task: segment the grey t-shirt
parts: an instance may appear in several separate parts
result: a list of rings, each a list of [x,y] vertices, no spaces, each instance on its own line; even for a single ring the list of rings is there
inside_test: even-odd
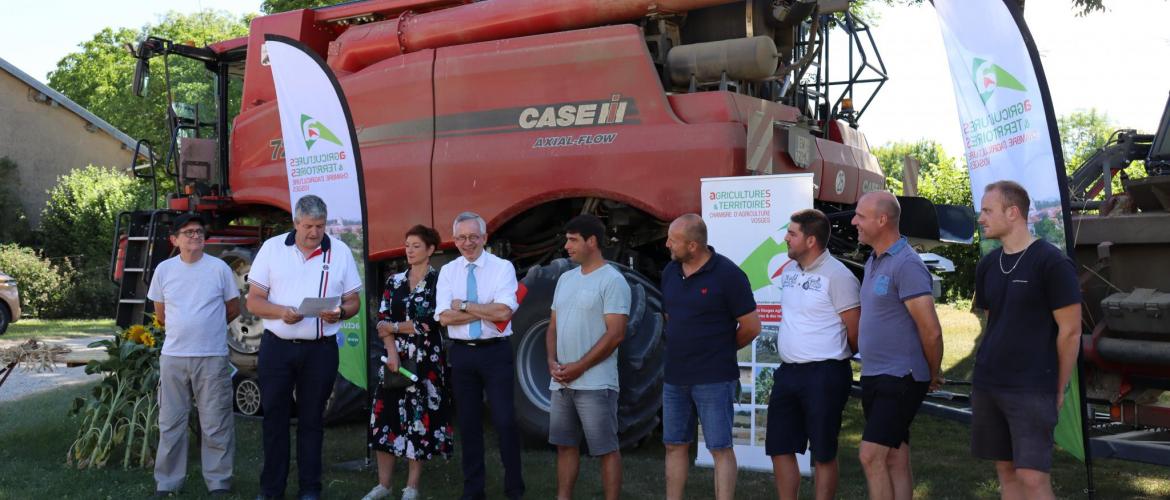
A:
[[[166,337],[162,351],[163,355],[182,357],[227,356],[228,352],[225,302],[239,297],[239,291],[232,270],[220,259],[206,254],[192,264],[184,263],[178,255],[160,263],[154,272],[147,296],[150,300],[163,303],[165,307]]]
[[[901,377],[911,373],[915,381],[926,382],[931,378],[917,328],[904,303],[907,300],[932,293],[931,277],[925,265],[903,237],[880,255],[872,254],[865,266],[865,275],[860,294],[861,310],[859,333],[859,349],[862,359],[862,376],[889,375]]]
[[[580,266],[561,275],[556,286],[552,307],[556,314],[557,360],[563,364],[577,361],[587,354],[606,332],[604,316],[608,314],[628,315],[631,303],[631,294],[629,286],[620,272],[612,266],[607,264],[587,274],[582,274]],[[586,371],[566,387],[578,390],[597,390],[606,389],[619,390],[619,376],[617,364],[617,350],[609,357]],[[562,387],[560,383],[551,380],[549,390],[557,390]]]

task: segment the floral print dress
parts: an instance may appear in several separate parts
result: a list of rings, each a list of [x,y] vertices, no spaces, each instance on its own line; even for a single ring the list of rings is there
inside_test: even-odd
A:
[[[379,371],[379,384],[375,390],[370,421],[371,435],[370,446],[375,450],[414,460],[428,460],[436,456],[448,457],[453,448],[453,429],[450,417],[450,398],[446,381],[446,363],[441,326],[434,318],[437,271],[429,267],[426,276],[412,289],[409,284],[408,271],[391,276],[386,282],[378,317],[382,321],[412,321],[416,334],[397,334],[395,342],[401,360],[410,359],[417,363],[419,381],[405,388],[387,389],[382,387],[381,380],[385,375],[385,364]]]

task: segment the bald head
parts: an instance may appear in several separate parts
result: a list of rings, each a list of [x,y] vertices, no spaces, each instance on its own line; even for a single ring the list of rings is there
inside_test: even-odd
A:
[[[897,240],[899,233],[900,204],[893,194],[883,191],[875,191],[863,195],[859,200],[851,223],[857,228],[859,241],[875,248],[880,248]]]
[[[685,237],[686,242],[692,242],[696,243],[701,247],[707,247],[707,228],[705,223],[701,216],[692,213],[680,216],[673,221],[671,225],[671,230],[676,230]]]
[[[707,228],[702,218],[696,214],[686,214],[675,219],[670,225],[668,231],[666,245],[673,260],[684,264],[702,261],[707,254]]]
[[[900,217],[901,211],[900,204],[894,194],[884,191],[876,191],[864,194],[859,202],[859,205],[866,202],[871,203],[870,207],[876,211],[876,215],[884,215],[896,227]]]

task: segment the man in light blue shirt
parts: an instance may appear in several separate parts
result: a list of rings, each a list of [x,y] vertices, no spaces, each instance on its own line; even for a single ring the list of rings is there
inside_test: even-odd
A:
[[[580,266],[561,274],[556,287],[546,339],[550,374],[551,401],[549,442],[558,448],[557,463],[558,499],[571,499],[579,467],[579,436],[584,433],[591,455],[600,457],[604,493],[607,500],[616,500],[620,495],[621,475],[617,414],[619,381],[617,348],[624,338],[631,301],[630,288],[622,274],[614,267],[607,264],[600,250],[606,234],[604,224],[596,217],[588,214],[575,217],[566,226],[566,249],[572,261]]]

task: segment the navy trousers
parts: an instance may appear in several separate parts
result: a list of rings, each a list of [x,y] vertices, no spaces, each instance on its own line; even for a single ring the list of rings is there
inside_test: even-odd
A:
[[[462,498],[468,500],[486,499],[483,422],[484,410],[483,397],[485,393],[491,409],[491,419],[499,439],[500,458],[505,470],[504,492],[507,499],[522,498],[525,488],[521,472],[520,441],[513,404],[514,360],[510,342],[506,340],[486,345],[475,346],[453,343],[449,357],[452,367],[452,383],[456,407],[464,481]]]
[[[283,497],[289,472],[290,452],[290,425],[293,391],[296,391],[297,421],[297,448],[298,482],[300,493],[320,493],[322,489],[323,414],[326,402],[332,391],[338,368],[338,347],[333,336],[316,341],[291,341],[281,339],[266,330],[262,337],[258,363],[258,369],[263,415],[262,429],[264,456],[261,474],[261,493],[267,496]]]

